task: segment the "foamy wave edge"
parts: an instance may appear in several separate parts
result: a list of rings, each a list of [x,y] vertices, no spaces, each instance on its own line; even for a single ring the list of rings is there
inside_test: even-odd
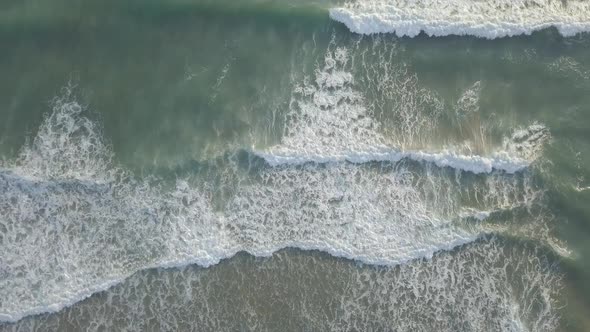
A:
[[[147,266],[120,277],[106,280],[102,283],[87,289],[87,290],[74,294],[62,302],[45,305],[32,308],[26,311],[11,314],[5,313],[0,313],[0,322],[7,323],[15,323],[26,317],[43,314],[54,313],[62,310],[86,299],[97,293],[108,290],[112,287],[122,283],[136,273],[152,269],[159,269],[180,268],[192,265],[197,265],[206,268],[219,264],[223,259],[230,259],[240,252],[245,252],[256,257],[270,257],[275,253],[281,250],[289,248],[297,249],[305,251],[319,251],[327,253],[334,257],[347,259],[372,265],[385,266],[392,266],[404,264],[413,260],[425,258],[430,259],[438,252],[445,251],[449,251],[482,238],[485,234],[481,234],[471,237],[465,237],[435,248],[426,248],[415,254],[400,260],[391,260],[369,256],[357,255],[346,251],[331,247],[325,247],[319,244],[310,242],[292,242],[261,250],[257,250],[235,249],[224,255],[220,255],[216,257],[209,255],[202,257],[195,256],[178,260],[166,260],[153,265]]]
[[[460,36],[473,36],[481,38],[490,39],[523,35],[530,35],[534,32],[554,27],[563,37],[571,37],[584,32],[590,32],[590,21],[566,22],[558,21],[526,24],[510,22],[476,22],[468,21],[460,22],[446,21],[442,19],[426,19],[374,13],[356,13],[346,8],[331,8],[328,13],[331,19],[344,24],[353,33],[368,35],[382,33],[393,33],[400,37],[415,37],[422,32],[432,37],[440,37],[453,35]]]
[[[475,155],[464,155],[451,151],[446,150],[439,152],[408,151],[384,150],[379,151],[363,152],[350,151],[345,154],[325,155],[311,153],[307,154],[285,152],[281,151],[275,152],[253,151],[254,154],[264,159],[269,165],[274,167],[282,165],[298,165],[310,162],[319,163],[344,162],[345,161],[358,164],[370,162],[380,162],[384,161],[393,162],[398,162],[404,159],[408,159],[420,162],[425,162],[432,163],[441,168],[447,167],[476,174],[489,173],[495,170],[503,171],[512,174],[523,170],[530,166],[530,162],[526,160],[506,155],[506,153],[499,153],[490,157],[486,157]]]

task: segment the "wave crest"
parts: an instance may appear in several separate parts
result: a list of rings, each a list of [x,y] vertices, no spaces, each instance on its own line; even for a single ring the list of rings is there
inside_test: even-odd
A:
[[[334,20],[343,23],[353,32],[361,34],[394,33],[399,36],[415,37],[422,31],[430,36],[469,35],[490,39],[514,36],[531,33],[545,28],[554,27],[564,36],[572,36],[579,33],[590,31],[590,5],[587,1],[579,0],[558,1],[546,0],[492,0],[478,1],[456,0],[445,1],[427,0],[410,1],[404,0],[361,0],[348,2],[346,6],[330,9],[330,17]]]

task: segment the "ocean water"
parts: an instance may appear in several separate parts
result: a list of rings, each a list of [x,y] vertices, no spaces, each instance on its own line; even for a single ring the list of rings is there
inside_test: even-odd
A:
[[[188,0],[25,0],[0,2],[0,270],[0,331],[590,331],[590,133],[590,3],[580,0],[480,0],[232,1]]]

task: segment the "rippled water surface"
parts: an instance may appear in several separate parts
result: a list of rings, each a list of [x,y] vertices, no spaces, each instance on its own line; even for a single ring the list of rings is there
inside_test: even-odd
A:
[[[0,331],[148,330],[245,331],[585,331],[590,329],[590,245],[590,156],[590,8],[585,1],[418,1],[384,0],[332,1],[212,1],[198,0],[48,1],[26,0],[0,3],[0,256]]]

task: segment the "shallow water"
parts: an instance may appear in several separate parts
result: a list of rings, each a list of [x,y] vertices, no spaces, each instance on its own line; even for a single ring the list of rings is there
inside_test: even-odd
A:
[[[299,330],[584,331],[588,329],[590,265],[588,190],[590,141],[586,117],[590,115],[590,36],[582,30],[571,37],[560,24],[525,35],[489,40],[480,36],[398,37],[395,33],[361,36],[330,17],[330,8],[365,8],[349,2],[305,1],[106,1],[30,1],[0,4],[0,230],[0,330]],[[512,20],[490,0],[489,22]],[[590,12],[576,11],[577,20],[590,23]],[[552,6],[551,17],[573,20]],[[534,15],[543,15],[546,3],[538,2]],[[401,8],[394,0],[386,8]]]

